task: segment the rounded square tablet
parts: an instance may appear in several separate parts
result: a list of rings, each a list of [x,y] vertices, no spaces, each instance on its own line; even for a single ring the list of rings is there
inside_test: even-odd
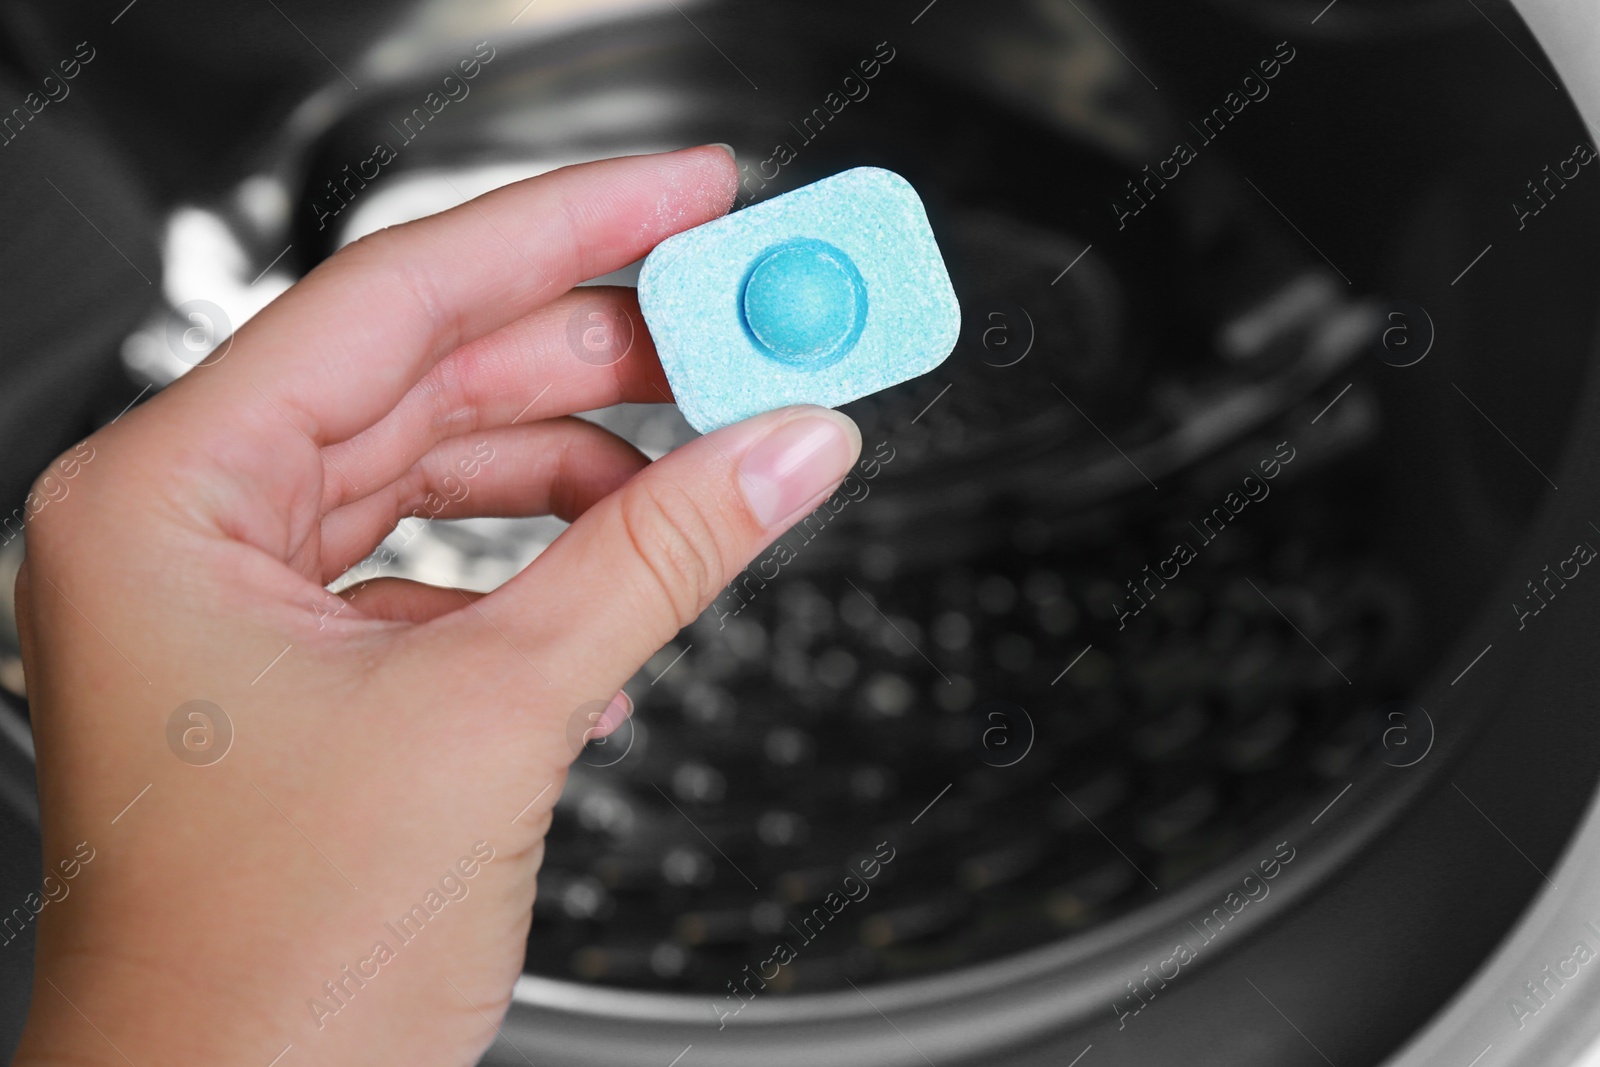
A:
[[[960,327],[960,309],[920,198],[905,179],[887,170],[865,167],[845,171],[666,239],[644,261],[637,286],[640,305],[680,409],[690,424],[703,433],[777,407],[800,403],[835,407],[931,371],[954,349]]]

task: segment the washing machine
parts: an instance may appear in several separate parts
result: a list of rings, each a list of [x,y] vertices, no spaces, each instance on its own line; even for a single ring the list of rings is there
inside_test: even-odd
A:
[[[554,817],[521,981],[488,1064],[1100,1067],[1151,1063],[1496,1067],[1600,1062],[1600,853],[1597,679],[1600,403],[1593,368],[1600,287],[1600,12],[1551,0],[1076,0],[735,3],[677,0],[362,1],[333,8],[139,0],[91,12],[20,2],[3,15],[6,92],[17,97],[64,55],[82,68],[46,123],[5,125],[7,343],[0,368],[4,572],[12,576],[26,547],[25,488],[55,453],[208,360],[241,323],[344,243],[514,180],[587,159],[721,141],[736,151],[743,205],[857,165],[893,168],[922,194],[963,310],[962,338],[931,374],[848,405],[872,462],[747,571],[627,685],[638,711],[624,732],[580,752]],[[391,543],[402,577],[488,590],[533,560],[563,524],[535,517],[432,523]],[[26,689],[8,611],[0,645],[0,768],[9,900],[39,880]],[[586,414],[659,457],[695,434],[670,405],[627,405]],[[0,955],[7,1041],[26,1012],[31,931]],[[464,59],[477,73],[430,104]]]

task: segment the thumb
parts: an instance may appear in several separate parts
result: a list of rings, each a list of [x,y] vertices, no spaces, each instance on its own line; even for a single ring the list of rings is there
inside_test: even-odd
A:
[[[515,579],[478,603],[482,611],[519,646],[539,649],[540,668],[553,684],[583,699],[614,693],[647,659],[697,617],[766,545],[821,503],[848,474],[861,449],[860,431],[848,417],[826,408],[803,406],[780,409],[718,430],[685,445],[652,464],[584,514]]]

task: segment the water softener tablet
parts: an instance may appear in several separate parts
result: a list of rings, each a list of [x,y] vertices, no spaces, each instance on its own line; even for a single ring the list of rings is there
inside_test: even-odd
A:
[[[803,403],[835,407],[931,371],[949,357],[961,328],[959,306],[921,201],[907,180],[887,170],[865,167],[846,171],[665,239],[643,262],[638,289],[640,305],[678,405],[690,424],[703,433],[774,408]]]

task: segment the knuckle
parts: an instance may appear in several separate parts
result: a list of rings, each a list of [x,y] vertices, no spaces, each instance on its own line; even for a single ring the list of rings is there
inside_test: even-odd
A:
[[[417,229],[413,223],[373,231],[342,247],[329,260],[346,266],[359,287],[370,287],[372,291],[356,298],[379,300],[401,311],[416,315],[425,329],[444,352],[459,347],[465,336],[459,311],[451,307],[426,269],[419,264],[416,253]]]
[[[621,524],[635,552],[644,564],[679,627],[688,625],[715,597],[723,583],[724,555],[717,536],[717,525],[691,493],[677,486],[642,483],[622,495]]]
[[[368,271],[382,268],[393,261],[396,253],[394,246],[394,236],[389,226],[367,233],[339,247],[328,259],[328,265],[356,271]]]
[[[41,548],[59,540],[69,525],[63,521],[63,503],[70,496],[83,496],[93,480],[81,476],[82,470],[95,455],[95,448],[86,440],[57,457],[35,477],[21,504],[0,517],[0,545],[7,544],[25,532],[31,551],[36,555]]]

